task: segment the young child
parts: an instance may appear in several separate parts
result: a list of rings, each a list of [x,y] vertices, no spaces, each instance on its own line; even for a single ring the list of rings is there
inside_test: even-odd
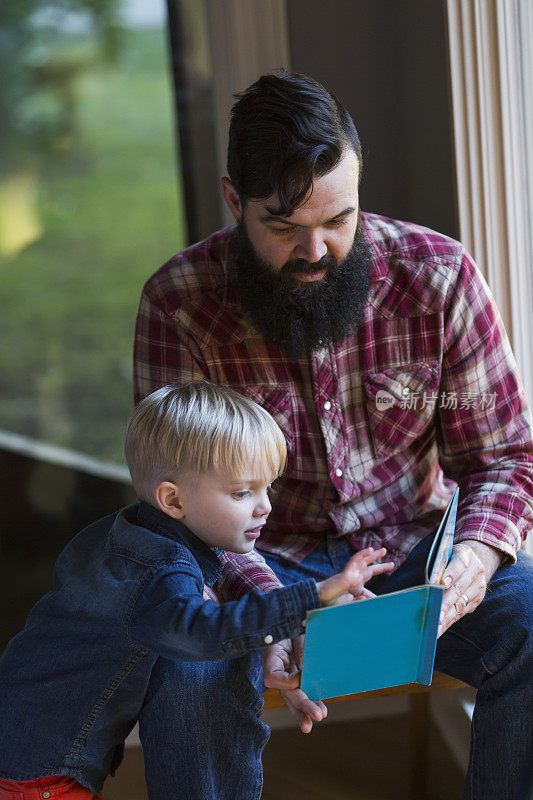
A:
[[[55,565],[53,589],[32,608],[24,628],[9,644],[0,663],[0,798],[39,799],[61,796],[61,800],[98,798],[104,782],[122,760],[123,743],[138,718],[157,657],[189,661],[231,659],[265,646],[265,630],[277,632],[268,642],[300,635],[307,611],[331,602],[346,592],[359,596],[366,580],[392,568],[392,564],[375,564],[385,551],[364,550],[352,557],[343,572],[317,584],[312,578],[265,594],[256,590],[237,601],[219,605],[203,598],[204,586],[212,587],[220,573],[219,549],[240,553],[251,552],[270,511],[269,488],[285,467],[286,451],[284,436],[268,412],[232,390],[199,381],[180,387],[165,387],[146,397],[132,413],[126,430],[126,457],[139,502],[97,521],[78,534],[61,553]]]

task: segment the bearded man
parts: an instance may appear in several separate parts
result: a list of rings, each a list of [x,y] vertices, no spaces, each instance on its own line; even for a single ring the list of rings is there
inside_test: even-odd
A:
[[[225,601],[258,587],[262,591],[306,577],[322,578],[339,570],[355,550],[385,546],[396,571],[373,580],[369,589],[378,594],[414,585],[422,572],[433,531],[456,484],[461,491],[453,555],[446,572],[435,667],[478,688],[465,798],[533,798],[532,651],[532,561],[519,550],[533,522],[533,451],[529,413],[508,340],[490,294],[471,257],[458,242],[420,226],[360,212],[358,196],[362,152],[354,123],[342,104],[311,77],[286,73],[263,76],[238,98],[231,115],[227,176],[222,179],[222,193],[237,223],[182,251],[154,274],[144,288],[136,324],[135,385],[137,400],[163,384],[202,379],[228,384],[268,409],[284,431],[290,449],[287,470],[277,483],[273,509],[252,557],[225,554],[218,590]],[[176,796],[191,798],[256,798],[261,792],[261,751],[269,735],[260,719],[261,675],[251,661],[212,665],[174,664],[160,660],[141,716],[164,719],[157,738],[143,741],[145,749],[166,753],[165,775]],[[323,703],[311,703],[298,688],[296,645],[288,641],[263,650],[264,682],[280,688],[303,733],[327,714]],[[246,729],[247,752],[235,752],[232,731]],[[147,774],[149,789],[159,781]],[[295,637],[305,631],[297,620]]]

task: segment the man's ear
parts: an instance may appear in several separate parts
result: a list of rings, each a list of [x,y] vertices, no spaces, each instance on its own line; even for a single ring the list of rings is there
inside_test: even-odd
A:
[[[157,506],[165,513],[175,519],[179,519],[183,518],[185,514],[182,501],[180,497],[181,493],[179,486],[176,484],[168,481],[164,481],[157,485],[154,493]]]
[[[224,200],[230,211],[237,222],[240,222],[242,218],[242,205],[240,197],[231,181],[226,177],[221,178],[221,188]]]

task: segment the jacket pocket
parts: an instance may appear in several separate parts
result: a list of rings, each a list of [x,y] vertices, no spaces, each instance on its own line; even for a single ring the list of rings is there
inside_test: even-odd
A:
[[[371,440],[376,458],[388,457],[412,445],[416,439],[432,431],[436,409],[438,404],[439,370],[437,361],[412,363],[380,371],[368,372],[362,376],[365,393]]]

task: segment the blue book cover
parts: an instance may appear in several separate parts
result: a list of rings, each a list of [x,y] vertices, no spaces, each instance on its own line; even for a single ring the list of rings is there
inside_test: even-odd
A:
[[[306,635],[301,687],[311,700],[323,699],[415,682],[427,685],[431,684],[437,639],[438,624],[444,588],[440,582],[442,574],[451,554],[459,493],[456,488],[439,526],[426,565],[426,584],[352,603],[312,610],[307,614]]]

